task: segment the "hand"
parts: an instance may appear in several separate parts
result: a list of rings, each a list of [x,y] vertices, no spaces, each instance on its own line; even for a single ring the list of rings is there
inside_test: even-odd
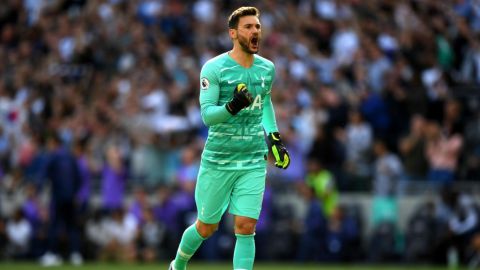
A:
[[[248,107],[253,102],[253,98],[249,92],[245,84],[244,83],[240,83],[235,87],[232,100],[225,105],[225,106],[227,110],[230,114],[235,115],[241,110],[244,108]]]
[[[279,168],[286,169],[287,169],[290,163],[290,157],[288,152],[285,146],[282,141],[279,133],[277,132],[272,132],[274,133],[269,133],[268,137],[270,144],[270,148],[273,155],[275,159],[275,166]]]

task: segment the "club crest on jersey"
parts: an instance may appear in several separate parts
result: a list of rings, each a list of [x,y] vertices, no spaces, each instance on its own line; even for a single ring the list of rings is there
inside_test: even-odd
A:
[[[205,78],[201,78],[201,89],[204,90],[208,89],[209,85],[209,83],[208,79],[204,77]]]

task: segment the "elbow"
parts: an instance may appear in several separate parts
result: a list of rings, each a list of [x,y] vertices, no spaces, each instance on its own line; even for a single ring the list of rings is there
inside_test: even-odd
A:
[[[205,125],[205,126],[209,127],[213,125],[213,123],[211,121],[203,120],[203,122]]]
[[[208,127],[212,126],[214,124],[210,117],[206,117],[204,113],[201,114],[201,115],[203,123]]]
[[[224,107],[225,106],[217,106],[215,107],[202,107],[201,113],[201,117],[204,124],[208,127],[218,124],[227,120],[230,115]]]

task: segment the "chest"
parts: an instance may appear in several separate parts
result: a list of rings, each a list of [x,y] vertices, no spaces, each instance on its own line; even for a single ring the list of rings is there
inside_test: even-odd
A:
[[[231,96],[234,88],[240,83],[245,83],[248,90],[254,97],[258,95],[262,97],[266,94],[270,92],[272,82],[272,78],[270,74],[265,70],[253,69],[232,70],[223,72],[220,78],[220,87],[221,95]]]

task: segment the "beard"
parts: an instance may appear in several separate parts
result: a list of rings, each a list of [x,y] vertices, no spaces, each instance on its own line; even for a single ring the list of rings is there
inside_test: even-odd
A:
[[[246,38],[242,36],[238,36],[238,41],[240,46],[244,52],[252,54],[256,54],[258,51],[259,45],[258,47],[259,41],[259,37],[256,37],[256,49],[254,50],[250,49],[250,41]]]

